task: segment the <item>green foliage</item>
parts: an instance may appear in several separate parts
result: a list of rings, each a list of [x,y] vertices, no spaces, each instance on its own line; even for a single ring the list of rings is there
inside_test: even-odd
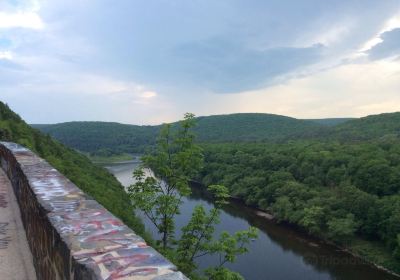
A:
[[[66,145],[74,148],[78,150],[100,156],[110,156],[123,153],[142,153],[149,147],[155,144],[155,140],[157,135],[163,126],[142,126],[103,122],[71,122],[51,125],[33,125],[33,126],[50,135]],[[197,126],[193,129],[198,137],[198,141],[203,142],[229,142],[252,141],[279,140],[285,139],[293,135],[308,133],[323,126],[313,122],[301,120],[283,116],[268,114],[232,114],[196,118]],[[173,123],[169,125],[176,129],[180,123]]]
[[[206,275],[211,279],[223,279],[222,275],[233,277],[238,277],[238,274],[228,271],[222,266],[227,262],[233,263],[238,255],[244,254],[248,251],[246,245],[253,239],[257,238],[257,232],[256,228],[251,227],[247,230],[237,232],[232,235],[227,232],[221,232],[218,240],[214,240],[213,234],[215,225],[219,223],[220,208],[228,202],[229,197],[227,188],[220,185],[208,186],[208,190],[213,194],[215,201],[215,208],[213,208],[207,213],[202,205],[195,206],[192,216],[188,224],[182,228],[182,235],[177,246],[175,258],[181,269],[190,276],[197,267],[194,261],[198,258],[206,255],[210,255],[214,254],[219,255],[219,262],[215,267],[211,267],[206,270]]]
[[[202,162],[202,156],[201,149],[193,143],[194,137],[190,129],[194,126],[194,116],[191,114],[186,114],[184,119],[180,124],[179,129],[173,130],[170,125],[165,125],[161,131],[156,148],[152,153],[142,157],[143,167],[133,173],[137,182],[128,189],[133,203],[138,209],[142,210],[149,219],[156,227],[163,237],[161,241],[163,250],[166,251],[173,240],[174,230],[175,230],[174,219],[175,215],[179,214],[179,209],[182,202],[182,197],[190,193],[189,181],[196,173],[200,169]],[[146,178],[144,173],[143,168],[152,168],[156,178],[150,177]]]
[[[232,235],[227,232],[222,232],[218,240],[214,242],[209,245],[210,249],[209,249],[211,253],[217,253],[219,256],[219,268],[227,262],[233,263],[236,259],[237,256],[248,252],[246,245],[253,239],[257,237],[257,230],[252,227],[248,230],[240,231],[236,232]]]
[[[308,119],[306,120],[310,121],[327,126],[335,126],[346,122],[352,120],[354,120],[354,118],[329,118],[325,119]]]
[[[198,136],[198,142],[218,143],[225,142],[285,142],[293,140],[309,140],[351,142],[368,141],[377,139],[390,141],[399,138],[400,128],[400,113],[392,113],[370,116],[358,119],[351,119],[347,118],[337,119],[301,120],[277,115],[248,113],[250,114],[238,114],[197,117],[198,126],[193,129]],[[110,156],[127,153],[143,153],[148,148],[155,144],[156,137],[162,126],[146,126],[130,125],[107,122],[70,122],[51,125],[32,125],[35,127],[57,139],[66,145],[81,151],[89,153],[93,156]],[[179,123],[172,123],[172,127],[178,127]],[[0,131],[0,135],[8,131]]]
[[[219,221],[219,209],[213,208],[208,215],[202,205],[197,205],[194,209],[192,216],[188,224],[182,228],[182,235],[178,243],[175,260],[181,269],[187,273],[194,271],[197,267],[194,261],[197,258],[209,254],[209,243],[213,239],[214,227]]]
[[[360,237],[386,245],[389,255],[398,255],[398,245],[397,236],[400,231],[400,185],[399,176],[400,154],[400,142],[396,139],[381,139],[372,141],[354,143],[295,141],[280,144],[260,143],[203,144],[206,164],[197,179],[204,184],[223,184],[228,186],[230,194],[244,200],[246,203],[273,213],[277,220],[295,224],[315,235],[342,244],[348,245],[356,238]],[[400,262],[393,266],[394,261],[387,261],[395,270],[400,271]]]
[[[88,153],[93,156],[107,157],[127,153],[143,153],[149,145],[154,145],[157,134],[160,130],[160,126],[145,126],[131,125],[109,122],[70,122],[51,125],[31,125],[43,132],[50,135],[64,144],[75,149]]]
[[[323,226],[325,213],[324,212],[324,208],[320,206],[314,206],[316,205],[309,207],[304,209],[304,215],[300,221],[300,225],[304,226],[303,227],[308,229],[310,233],[315,234],[320,234]]]
[[[133,208],[123,188],[113,175],[103,168],[96,166],[87,158],[83,155],[63,145],[29,126],[16,114],[9,109],[8,106],[0,102],[0,139],[3,141],[10,141],[18,143],[25,146],[46,160],[59,171],[72,181],[81,189],[85,192],[90,195],[116,216],[120,218],[130,227],[144,237],[148,237],[144,231],[144,227],[140,220],[133,213]]]
[[[195,207],[190,220],[181,230],[182,234],[179,240],[174,239],[175,229],[174,217],[179,214],[182,197],[190,194],[189,180],[196,176],[202,165],[203,161],[202,149],[194,143],[194,135],[191,130],[195,126],[194,114],[185,114],[184,120],[180,122],[180,126],[176,128],[166,124],[161,130],[157,146],[152,153],[143,157],[143,166],[134,172],[135,183],[129,187],[129,193],[134,206],[142,211],[158,230],[162,237],[160,241],[162,252],[167,255],[178,265],[179,269],[191,277],[198,278],[195,272],[197,266],[194,259],[210,254],[219,254],[220,262],[216,267],[207,269],[208,279],[227,279],[222,277],[228,277],[232,279],[243,279],[236,273],[231,272],[222,266],[227,262],[234,262],[237,255],[243,254],[247,252],[246,246],[252,238],[256,238],[257,234],[254,228],[236,233],[232,235],[226,232],[222,233],[218,240],[214,240],[214,227],[219,221],[220,209],[229,199],[228,189],[221,185],[212,185],[208,189],[215,197],[215,207],[207,213],[203,206],[199,205]],[[146,176],[145,168],[151,169],[155,176]]]
[[[343,218],[333,218],[329,221],[327,222],[328,228],[328,236],[329,236],[334,240],[339,241],[343,243],[349,241],[349,240],[354,234],[358,226],[358,224],[354,219],[354,215],[352,214],[348,214]]]
[[[244,278],[239,274],[223,267],[219,267],[217,268],[211,268],[206,270],[206,276],[211,280],[244,280]]]
[[[394,256],[398,259],[400,260],[400,232],[397,236],[397,242],[396,247],[394,251]]]

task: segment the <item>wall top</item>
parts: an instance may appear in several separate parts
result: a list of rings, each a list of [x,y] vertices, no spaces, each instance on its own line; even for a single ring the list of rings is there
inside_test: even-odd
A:
[[[69,180],[44,160],[37,156],[31,150],[14,143],[0,142],[0,151],[5,149],[11,152],[25,177],[39,204],[46,212],[47,218],[68,248],[73,259],[78,263],[83,265],[95,275],[94,279],[152,279],[156,280],[167,279],[175,280],[182,279],[188,279],[181,273],[176,271],[176,267],[155,250],[147,245],[145,241],[97,202],[84,193]],[[2,157],[2,165],[3,169],[9,169],[9,163]]]

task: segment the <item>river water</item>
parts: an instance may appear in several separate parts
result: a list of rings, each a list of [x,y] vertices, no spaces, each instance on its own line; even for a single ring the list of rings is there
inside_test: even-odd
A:
[[[221,222],[216,229],[216,234],[224,230],[232,233],[236,231],[246,229],[250,226],[258,227],[259,231],[258,238],[249,245],[249,253],[239,256],[234,264],[228,264],[227,267],[238,272],[247,279],[252,280],[297,280],[301,279],[316,280],[334,279],[343,280],[354,280],[358,279],[367,280],[399,280],[399,278],[380,270],[354,257],[333,247],[313,239],[286,226],[280,225],[258,216],[254,210],[238,202],[233,202],[223,210],[220,218]],[[203,204],[207,210],[213,207],[212,202],[202,190],[194,187],[192,196],[184,199],[181,214],[177,216],[175,221],[178,229],[186,224],[190,218],[194,205]],[[133,184],[132,171],[139,166],[139,161],[114,164],[105,167],[125,186]],[[197,261],[201,269],[216,263],[216,256],[204,256]],[[142,217],[147,229],[156,237],[158,233],[150,221]]]

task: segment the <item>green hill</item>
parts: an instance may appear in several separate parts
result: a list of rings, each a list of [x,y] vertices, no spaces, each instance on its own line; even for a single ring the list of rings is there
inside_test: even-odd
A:
[[[109,156],[114,154],[131,153],[138,153],[143,152],[148,145],[154,144],[160,127],[158,126],[142,126],[122,124],[113,122],[69,122],[51,125],[31,125],[43,132],[50,135],[64,144],[77,150],[103,156]]]
[[[346,122],[334,127],[332,134],[333,137],[343,140],[343,139],[360,140],[368,140],[391,136],[396,137],[400,137],[400,112],[393,113],[387,113],[376,115],[372,115],[365,117],[353,120]]]
[[[350,142],[371,140],[386,137],[398,137],[400,133],[400,112],[377,115],[373,115],[357,119],[346,118],[303,120],[272,114],[247,113],[198,117],[195,132],[200,142],[215,143],[240,142],[284,142],[290,140],[309,140]],[[141,153],[148,147],[154,144],[161,126],[143,126],[123,124],[112,122],[68,122],[59,124],[43,125],[31,125],[55,138],[64,144],[80,151],[100,156],[108,156],[127,153]]]
[[[81,189],[95,199],[115,215],[122,219],[125,223],[133,229],[139,234],[143,236],[144,232],[144,228],[141,222],[133,213],[133,209],[129,199],[120,183],[105,169],[94,165],[88,158],[72,149],[67,147],[28,125],[16,114],[8,108],[9,107],[0,101],[0,140],[15,142],[27,147],[46,160],[73,182]]]
[[[354,118],[327,118],[325,119],[305,119],[305,120],[317,123],[322,125],[329,126],[335,126],[346,122],[352,120],[356,119]]]
[[[105,122],[69,122],[51,125],[31,125],[50,135],[66,145],[81,151],[105,156],[114,154],[143,152],[146,147],[155,143],[160,126],[142,126]],[[197,117],[197,126],[194,131],[198,136],[198,140],[202,142],[242,142],[273,141],[280,140],[299,135],[309,134],[316,129],[323,129],[322,125],[312,122],[283,116],[268,114],[247,113],[243,114],[220,115],[203,117]]]
[[[205,142],[248,142],[269,141],[282,140],[295,135],[301,135],[322,127],[322,126],[316,123],[284,116],[270,114],[252,113],[240,113],[242,114],[219,115],[197,118],[198,124],[195,130],[200,141]]]

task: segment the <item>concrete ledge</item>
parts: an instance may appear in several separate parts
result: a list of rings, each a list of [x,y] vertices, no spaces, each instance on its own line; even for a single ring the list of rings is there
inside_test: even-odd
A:
[[[29,150],[17,144],[5,142],[0,142],[0,152],[1,166],[11,181],[19,206],[29,245],[33,255],[35,267],[38,279],[52,280],[61,279],[150,279],[158,280],[165,279],[175,280],[187,278],[181,273],[176,271],[176,267],[156,251],[147,245],[141,237],[136,234],[97,202],[85,194],[70,181],[45,161]]]

